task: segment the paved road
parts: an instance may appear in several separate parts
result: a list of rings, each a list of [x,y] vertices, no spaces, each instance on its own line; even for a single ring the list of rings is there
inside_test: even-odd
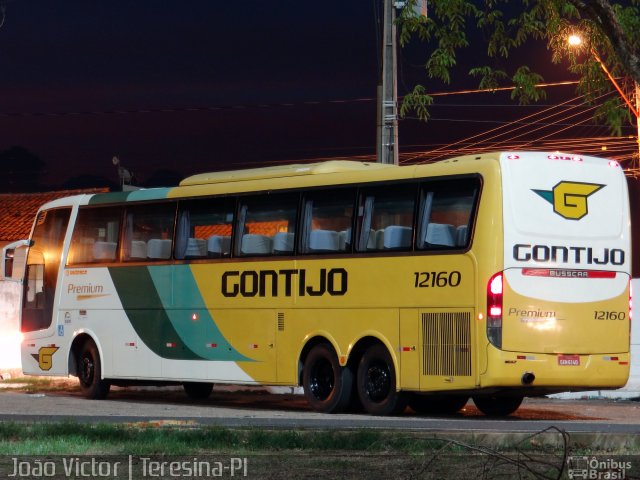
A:
[[[493,419],[481,415],[470,402],[460,414],[440,417],[415,415],[409,410],[399,417],[374,417],[363,414],[326,415],[310,411],[301,395],[277,395],[259,391],[240,392],[220,391],[217,386],[209,400],[197,403],[189,401],[180,389],[170,388],[146,389],[114,389],[107,400],[97,401],[86,400],[74,392],[50,392],[31,394],[8,390],[0,391],[0,421],[55,421],[68,419],[83,422],[111,422],[196,425],[215,425],[231,427],[312,428],[385,428],[407,430],[461,432],[538,432],[550,427],[556,427],[571,433],[593,433],[640,434],[640,403],[633,401],[528,399],[513,416],[502,419]]]

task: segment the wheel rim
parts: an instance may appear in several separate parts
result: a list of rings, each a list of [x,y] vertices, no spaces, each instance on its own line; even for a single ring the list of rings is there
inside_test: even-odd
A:
[[[335,385],[335,376],[330,362],[326,361],[318,361],[311,370],[310,379],[310,391],[315,398],[322,401],[326,400],[331,394]]]
[[[371,364],[367,370],[367,373],[365,381],[365,389],[369,398],[375,402],[380,402],[387,398],[391,384],[391,374],[388,365],[384,362],[379,361]]]
[[[91,385],[94,377],[95,366],[92,357],[88,355],[84,355],[81,360],[80,371],[81,377],[80,377],[82,384],[86,386]]]

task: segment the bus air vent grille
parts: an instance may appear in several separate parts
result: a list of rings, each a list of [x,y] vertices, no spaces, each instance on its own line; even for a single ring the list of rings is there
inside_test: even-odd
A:
[[[278,331],[284,331],[285,327],[285,317],[284,313],[278,311],[277,316]]]
[[[470,316],[469,312],[431,312],[422,314],[422,338],[423,342],[422,375],[451,376],[471,376]]]

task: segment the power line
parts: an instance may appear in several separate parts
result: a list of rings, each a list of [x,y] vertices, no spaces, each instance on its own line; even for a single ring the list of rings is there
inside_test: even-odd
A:
[[[184,113],[247,109],[258,108],[287,108],[301,106],[375,102],[376,98],[367,97],[363,98],[324,100],[312,100],[300,102],[284,102],[249,104],[198,106],[161,107],[107,109],[91,110],[23,112],[0,112],[0,117],[38,117],[49,116],[54,117],[96,115],[121,115],[163,113]],[[498,91],[513,90],[517,87],[500,87],[495,89],[472,89],[447,92],[439,92],[429,93],[430,96],[442,96],[463,95],[477,93],[490,93]],[[576,84],[576,81],[564,81],[552,83],[539,84],[535,87],[542,87],[562,86]],[[485,104],[476,106],[508,106],[500,105]],[[518,108],[523,106],[514,104],[512,108]],[[472,107],[477,105],[467,105]]]

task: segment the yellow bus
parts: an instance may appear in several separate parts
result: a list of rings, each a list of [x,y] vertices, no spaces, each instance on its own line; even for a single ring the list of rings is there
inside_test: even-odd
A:
[[[186,178],[177,187],[77,196],[46,203],[36,215],[27,253],[21,318],[23,371],[30,375],[76,375],[87,398],[104,399],[111,385],[171,382],[181,384],[191,398],[206,398],[216,383],[302,387],[311,408],[323,412],[363,410],[376,415],[396,414],[409,406],[418,413],[452,413],[462,408],[470,397],[485,415],[508,415],[518,408],[524,397],[567,391],[619,388],[628,381],[630,353],[630,228],[628,196],[624,174],[618,163],[604,159],[559,153],[503,152],[455,158],[430,165],[394,166],[346,161],[335,161],[203,174]]]

